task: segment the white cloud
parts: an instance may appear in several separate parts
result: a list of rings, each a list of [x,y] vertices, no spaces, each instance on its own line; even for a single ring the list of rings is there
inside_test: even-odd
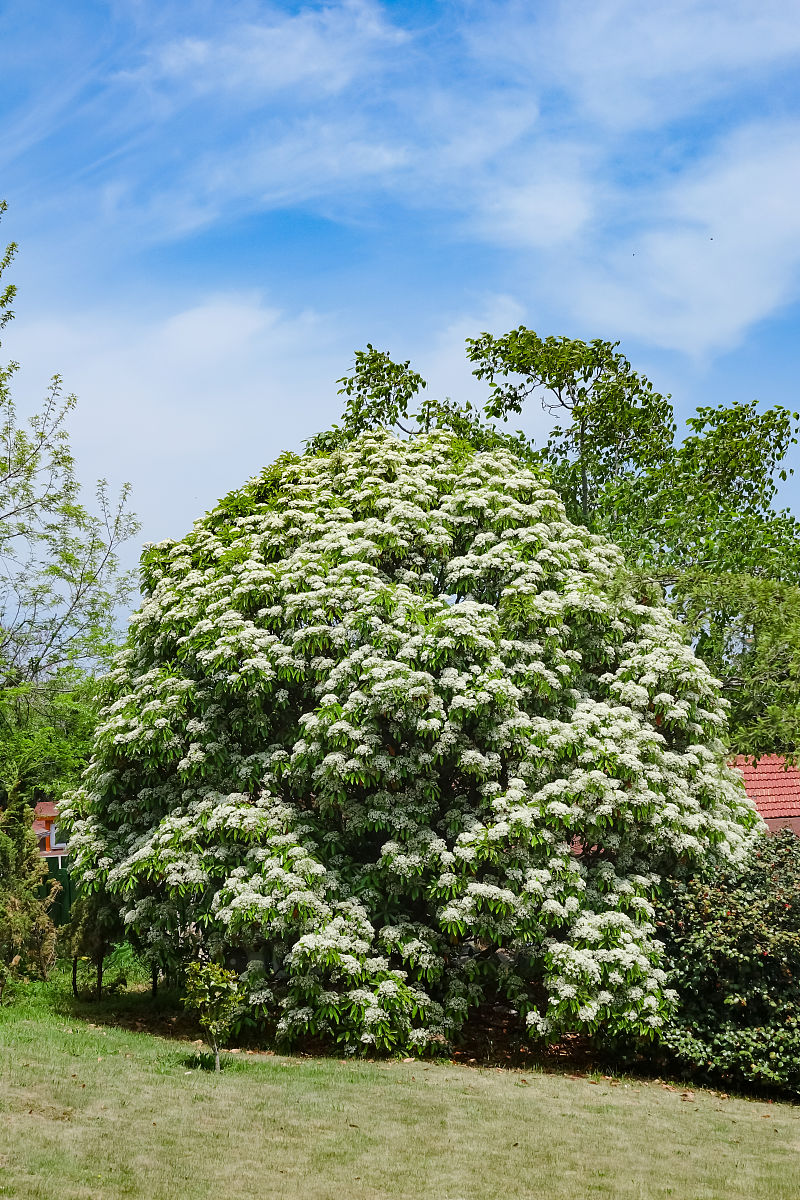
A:
[[[528,72],[582,117],[621,130],[662,125],[726,91],[735,93],[754,77],[789,65],[800,50],[800,23],[795,5],[787,0],[585,0],[561,0],[557,3],[532,6],[524,0],[513,0],[473,26],[468,36],[474,54],[483,62],[489,55],[515,73]]]
[[[800,272],[800,123],[777,125],[768,123],[737,131],[716,151],[650,200],[650,220],[635,233],[601,254],[600,261],[576,263],[575,308],[584,320],[596,320],[651,343],[699,354],[731,348],[751,325],[797,296]]]
[[[133,506],[142,519],[144,540],[183,535],[197,516],[287,448],[300,449],[303,440],[339,419],[343,405],[335,381],[348,370],[354,346],[365,343],[362,324],[356,331],[336,314],[313,312],[287,313],[268,303],[258,293],[212,294],[199,303],[156,314],[79,312],[13,323],[5,350],[24,364],[15,388],[22,412],[35,410],[50,373],[57,369],[80,400],[69,424],[80,477],[86,485],[103,474],[116,486],[129,479],[133,485]],[[522,321],[525,313],[517,300],[503,295],[480,297],[467,312],[444,314],[406,351],[436,395],[481,402],[487,388],[475,380],[465,359],[464,340],[486,328],[499,332]]]
[[[108,474],[116,484],[128,479],[134,484],[134,506],[142,518],[146,539],[182,535],[197,515],[288,447],[293,446],[337,417],[340,407],[333,380],[341,373],[342,353],[336,320],[313,312],[286,314],[267,304],[256,293],[210,296],[205,301],[163,316],[114,313],[84,312],[27,322],[18,318],[5,345],[23,364],[17,389],[28,412],[36,406],[50,370],[57,369],[80,402],[69,424],[83,482]]]
[[[154,47],[143,66],[119,74],[122,79],[154,89],[165,89],[183,104],[198,96],[212,93],[219,99],[233,94],[254,103],[287,89],[302,88],[306,101],[310,92],[320,97],[339,92],[360,75],[371,73],[381,52],[401,45],[408,35],[387,20],[381,7],[366,0],[346,0],[340,3],[308,8],[290,16],[278,9],[257,20],[237,20],[235,9],[232,22],[211,37],[183,36]]]
[[[546,153],[536,159],[536,178],[525,182],[491,181],[484,185],[477,200],[477,213],[472,224],[475,231],[487,241],[517,248],[550,248],[575,238],[586,226],[594,215],[599,191],[597,183],[576,164],[562,164],[561,157]]]

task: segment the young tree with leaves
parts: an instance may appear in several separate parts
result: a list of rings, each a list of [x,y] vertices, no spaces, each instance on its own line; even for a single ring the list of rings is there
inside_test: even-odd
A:
[[[185,1006],[196,1011],[199,1022],[209,1038],[214,1056],[216,1072],[221,1070],[220,1047],[227,1040],[241,1007],[240,984],[236,973],[215,962],[195,962],[190,963],[186,971],[186,993],[184,999]]]
[[[24,894],[23,911],[36,911],[40,871],[30,865],[32,808],[38,799],[55,798],[77,782],[87,756],[95,717],[97,688],[91,676],[97,666],[107,662],[117,640],[115,625],[117,610],[131,595],[133,578],[119,570],[119,546],[136,532],[138,524],[129,511],[127,485],[114,502],[104,480],[96,486],[97,511],[93,514],[82,503],[66,425],[76,398],[62,398],[60,378],[53,378],[42,409],[24,425],[18,417],[11,391],[17,363],[0,367],[0,582],[0,826],[18,850],[3,856],[1,884],[16,896]],[[6,284],[0,294],[0,329],[13,317],[14,284]],[[17,246],[11,243],[0,261],[0,277],[13,261]],[[0,202],[0,217],[7,207]]]

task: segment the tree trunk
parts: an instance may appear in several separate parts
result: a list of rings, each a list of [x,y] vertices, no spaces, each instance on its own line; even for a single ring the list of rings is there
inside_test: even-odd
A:
[[[579,446],[581,478],[581,506],[583,521],[584,525],[588,525],[588,509],[589,505],[588,500],[588,484],[585,449],[585,421],[581,419],[579,427]]]
[[[104,956],[101,955],[97,961],[96,990],[96,999],[99,1001],[102,997],[103,966]]]
[[[72,992],[74,997],[78,998],[77,976],[78,970],[78,956],[73,956],[72,961]]]
[[[221,1070],[219,1045],[215,1042],[213,1048],[214,1049],[215,1061],[215,1071],[220,1072]]]
[[[154,961],[151,965],[151,994],[154,999],[156,997],[158,988],[158,977],[159,971],[158,964]]]

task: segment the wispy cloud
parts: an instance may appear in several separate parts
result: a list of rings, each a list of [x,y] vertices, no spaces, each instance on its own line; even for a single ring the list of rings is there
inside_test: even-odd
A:
[[[513,0],[480,14],[466,33],[473,54],[482,63],[490,59],[516,77],[532,77],[566,114],[619,131],[661,127],[719,97],[739,94],[768,75],[792,66],[800,50],[800,23],[795,5],[785,0],[668,0],[570,0],[533,6],[524,0]]]
[[[796,297],[800,275],[800,208],[795,199],[800,193],[800,122],[762,123],[734,132],[710,153],[650,197],[648,221],[578,268],[582,283],[575,307],[587,321],[602,313],[605,324],[650,343],[702,354],[731,348],[751,325]]]
[[[193,305],[161,313],[81,311],[31,320],[19,317],[7,340],[7,348],[24,364],[17,387],[26,408],[36,404],[52,362],[81,399],[71,426],[82,479],[111,474],[117,484],[127,479],[135,481],[135,503],[149,538],[183,534],[197,513],[289,445],[295,445],[339,414],[333,379],[347,367],[341,356],[336,318],[312,311],[285,313],[256,293],[209,294]],[[145,487],[142,466],[147,463]]]
[[[497,255],[489,291],[520,291],[533,312],[554,296],[560,317],[626,332],[654,344],[708,354],[731,345],[755,324],[800,294],[800,231],[796,222],[797,101],[787,80],[800,63],[800,27],[794,5],[780,0],[525,0],[463,5],[343,0],[301,4],[233,0],[227,5],[120,0],[102,51],[81,51],[79,72],[61,73],[49,91],[43,78],[28,125],[21,117],[7,160],[24,146],[33,179],[36,138],[41,137],[37,189],[29,183],[41,221],[85,229],[85,244],[100,236],[120,259],[278,210],[316,215],[346,227],[368,226],[389,242],[400,225],[425,222],[427,239]],[[55,110],[46,97],[55,93],[70,100]]]
[[[398,49],[409,39],[407,33],[389,21],[380,7],[368,0],[345,0],[341,3],[308,8],[288,14],[277,7],[268,8],[260,18],[228,19],[211,37],[181,36],[149,49],[141,66],[118,73],[121,82],[149,88],[171,97],[175,106],[182,106],[199,96],[212,95],[217,103],[231,97],[250,105],[260,105],[284,90],[301,90],[304,102],[340,92],[357,79],[386,71],[386,53]]]

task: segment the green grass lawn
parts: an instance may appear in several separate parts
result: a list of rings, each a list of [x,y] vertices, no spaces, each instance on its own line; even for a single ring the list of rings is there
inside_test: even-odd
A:
[[[721,1097],[712,1091],[668,1089],[660,1083],[513,1070],[403,1062],[376,1063],[245,1054],[230,1055],[220,1076],[198,1068],[192,1043],[112,1027],[107,1007],[72,1009],[61,984],[31,987],[27,997],[0,1011],[0,1196],[24,1200],[139,1200],[295,1200],[366,1200],[379,1197],[434,1200],[512,1200],[527,1197],[568,1200],[613,1196],[614,1200],[761,1200],[800,1200],[800,1107]]]

